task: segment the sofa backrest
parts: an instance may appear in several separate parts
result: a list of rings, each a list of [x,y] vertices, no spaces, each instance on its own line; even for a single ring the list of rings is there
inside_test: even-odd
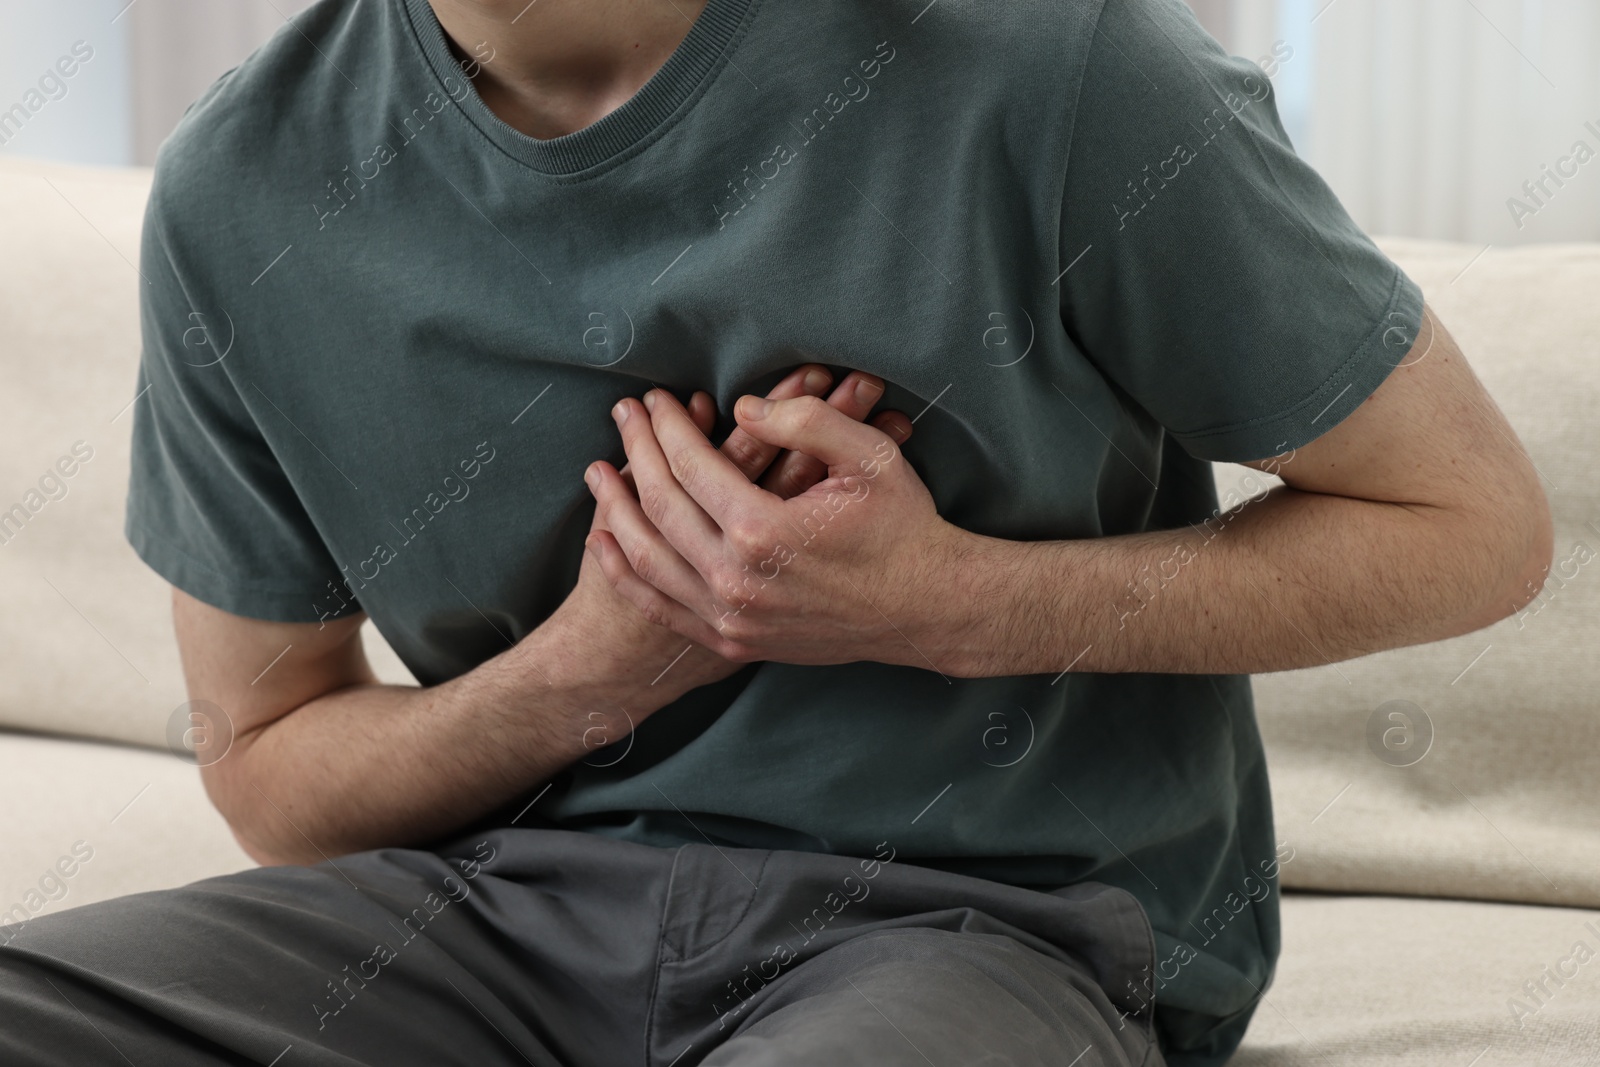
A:
[[[1429,646],[1393,651],[1330,667],[1258,677],[1257,710],[1269,750],[1279,839],[1295,851],[1281,869],[1286,886],[1340,891],[1410,893],[1600,906],[1600,558],[1600,245],[1494,249],[1391,239],[1384,247],[1416,278],[1531,451],[1552,499],[1557,525],[1556,574],[1530,609],[1485,631]],[[165,745],[169,720],[186,698],[171,629],[166,584],[139,561],[121,535],[136,364],[139,227],[150,174],[0,161],[0,394],[10,399],[0,429],[0,726]],[[402,683],[410,677],[369,624],[367,643],[381,677]],[[1219,467],[1219,483],[1231,486],[1244,469]]]
[[[165,746],[169,719],[187,699],[171,626],[168,585],[140,561],[121,535],[139,344],[138,326],[139,238],[151,173],[145,169],[78,168],[0,159],[0,395],[9,401],[0,417],[0,666],[0,726]],[[410,681],[408,673],[369,623],[364,632],[377,671],[388,681]]]

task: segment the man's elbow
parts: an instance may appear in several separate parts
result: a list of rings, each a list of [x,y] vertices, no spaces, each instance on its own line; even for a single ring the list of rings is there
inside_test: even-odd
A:
[[[296,850],[287,842],[272,841],[247,825],[248,820],[230,818],[225,815],[225,819],[238,846],[252,861],[261,866],[312,866],[327,858],[308,847]]]
[[[287,865],[293,861],[279,857],[272,852],[259,846],[243,833],[239,825],[229,822],[229,828],[237,845],[252,861],[261,866],[272,866]]]
[[[1535,480],[1526,490],[1502,505],[1505,509],[1494,526],[1505,534],[1497,540],[1497,558],[1501,565],[1491,572],[1499,577],[1499,581],[1484,584],[1486,599],[1479,610],[1474,629],[1489,625],[1521,612],[1540,595],[1554,560],[1554,528],[1549,502],[1541,486]]]
[[[1530,518],[1526,549],[1521,567],[1517,573],[1510,600],[1508,615],[1520,610],[1541,594],[1554,559],[1554,535],[1553,520],[1547,498],[1542,490],[1535,493],[1536,503],[1529,506],[1533,514]]]
[[[297,842],[269,832],[285,819],[249,781],[243,752],[238,752],[239,758],[226,768],[221,763],[201,767],[202,781],[213,807],[222,816],[239,848],[254,862],[262,866],[311,865],[324,858],[309,849],[302,851],[294,849]]]

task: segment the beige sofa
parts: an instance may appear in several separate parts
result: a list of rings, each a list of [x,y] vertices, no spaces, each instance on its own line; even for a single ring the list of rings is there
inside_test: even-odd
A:
[[[1524,615],[1449,642],[1258,680],[1258,708],[1270,751],[1280,840],[1294,852],[1283,869],[1284,948],[1280,968],[1236,1063],[1242,1066],[1405,1064],[1445,1067],[1600,1063],[1600,957],[1600,872],[1600,563],[1588,564],[1600,542],[1600,245],[1508,250],[1393,240],[1385,245],[1422,285],[1529,446],[1551,494],[1557,523],[1557,575]],[[137,243],[149,172],[72,169],[8,161],[0,164],[0,367],[7,403],[0,421],[0,513],[19,502],[30,513],[20,529],[0,528],[0,752],[0,913],[37,914],[244,868],[250,865],[204,797],[193,767],[166,751],[169,720],[185,700],[163,582],[141,565],[120,536],[136,358]],[[385,678],[410,680],[369,626],[368,642]],[[1421,736],[1386,718],[1391,700],[1433,735],[1420,761]],[[1240,471],[1218,471],[1225,487]]]

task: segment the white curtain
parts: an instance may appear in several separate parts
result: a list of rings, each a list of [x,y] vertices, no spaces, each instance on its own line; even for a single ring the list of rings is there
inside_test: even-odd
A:
[[[1285,120],[1300,152],[1326,177],[1357,221],[1371,232],[1505,245],[1532,242],[1600,240],[1600,3],[1595,0],[1192,0],[1199,16],[1231,51],[1255,58],[1279,40],[1295,51],[1275,79]]]

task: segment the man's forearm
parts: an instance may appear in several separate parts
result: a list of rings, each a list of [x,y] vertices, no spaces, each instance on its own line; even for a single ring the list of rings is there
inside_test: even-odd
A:
[[[1443,517],[1434,509],[1296,491],[1283,486],[1194,528],[1077,541],[1023,543],[966,535],[937,602],[951,607],[914,639],[946,673],[967,676],[1086,672],[1259,673],[1310,666],[1467,633],[1506,616],[1531,599],[1541,578],[1522,562],[1538,553],[1507,551],[1504,531],[1486,532],[1487,518]],[[1536,540],[1542,532],[1532,528],[1519,536]]]
[[[740,429],[765,444],[823,458],[831,477],[787,501],[748,485],[719,458],[674,402],[646,395],[647,417],[618,422],[638,495],[613,494],[613,508],[629,521],[600,563],[608,580],[635,608],[730,660],[821,665],[869,660],[971,677],[1092,672],[1245,673],[1291,669],[1463,634],[1511,614],[1539,592],[1552,552],[1552,522],[1540,475],[1446,330],[1430,313],[1418,337],[1391,329],[1384,342],[1408,350],[1353,412],[1291,451],[1292,471],[1276,456],[1245,464],[1279,474],[1286,486],[1187,529],[1053,543],[1009,542],[964,531],[940,515],[932,492],[887,436],[831,412],[814,398],[740,399],[733,410]]]
[[[627,737],[630,715],[635,725],[684,691],[671,674],[652,686],[663,665],[651,662],[604,663],[580,616],[559,612],[512,648],[449,682],[426,688],[372,684],[353,685],[318,697],[236,743],[226,775],[208,775],[207,786],[247,851],[260,862],[313,862],[362,849],[421,843],[450,832],[508,802],[602,746]]]

